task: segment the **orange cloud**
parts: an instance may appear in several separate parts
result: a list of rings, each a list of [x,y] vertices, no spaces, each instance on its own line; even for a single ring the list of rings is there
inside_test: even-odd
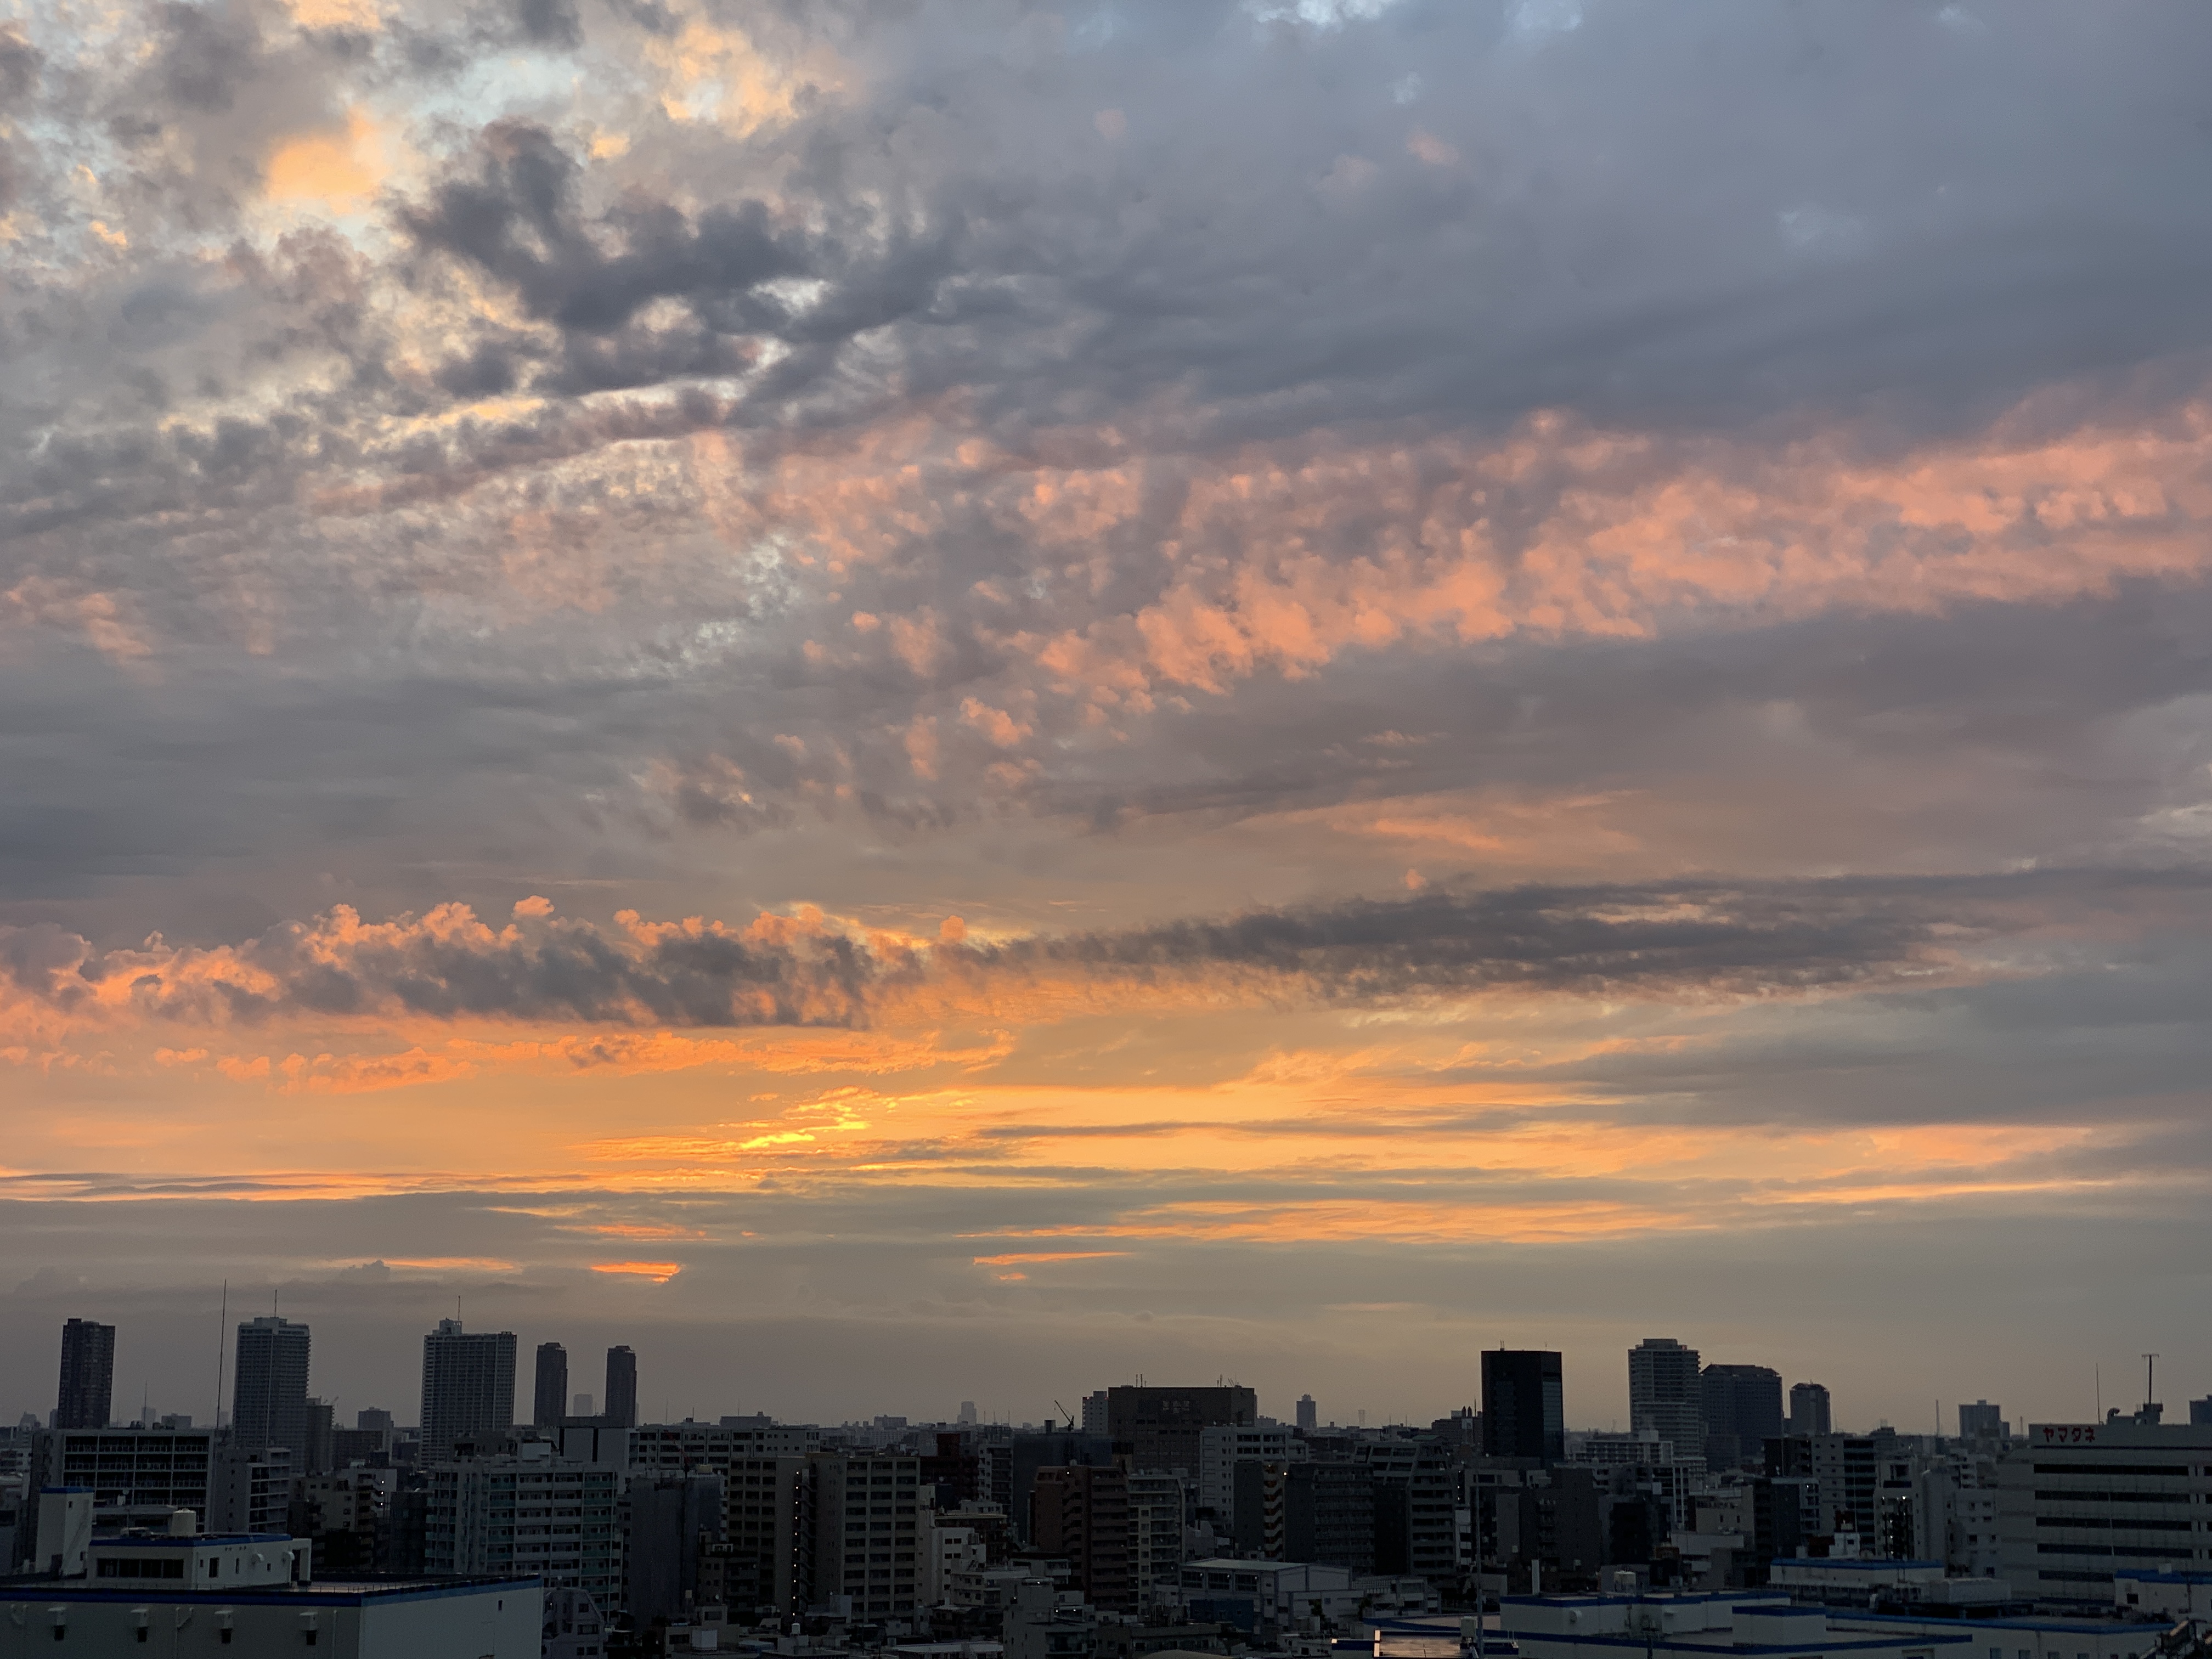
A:
[[[284,141],[270,155],[265,170],[264,190],[270,201],[313,204],[343,214],[363,207],[380,186],[388,172],[381,132],[362,110],[350,111],[344,127],[302,134]]]
[[[591,1271],[600,1273],[644,1278],[656,1284],[665,1283],[683,1271],[682,1264],[671,1262],[632,1261],[591,1263]]]

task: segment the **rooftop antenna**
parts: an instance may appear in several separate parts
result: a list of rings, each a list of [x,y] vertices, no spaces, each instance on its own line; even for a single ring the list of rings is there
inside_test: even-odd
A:
[[[2143,1356],[2147,1366],[2145,1402],[2147,1407],[2156,1402],[2154,1385],[2154,1364],[2160,1354],[2146,1352]]]
[[[2101,1376],[2100,1363],[2093,1366],[2093,1376],[2095,1389],[2095,1420],[2100,1423],[2105,1419],[2101,1402]]]

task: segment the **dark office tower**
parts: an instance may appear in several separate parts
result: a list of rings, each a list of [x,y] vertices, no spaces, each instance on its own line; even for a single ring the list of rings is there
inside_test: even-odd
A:
[[[1108,1389],[1108,1433],[1112,1440],[1131,1442],[1133,1455],[1130,1468],[1144,1471],[1182,1469],[1194,1477],[1200,1468],[1201,1434],[1206,1427],[1252,1427],[1257,1420],[1256,1393],[1252,1388],[1233,1385],[1191,1388],[1119,1386]]]
[[[1565,1460],[1562,1356],[1555,1351],[1483,1351],[1481,1361],[1483,1447],[1486,1456],[1534,1459],[1548,1464]]]
[[[1317,1428],[1317,1403],[1310,1394],[1300,1395],[1296,1406],[1296,1425],[1300,1431],[1311,1431]]]
[[[538,1428],[558,1428],[565,1413],[568,1399],[568,1367],[565,1349],[559,1342],[542,1344],[537,1348],[532,1424]]]
[[[607,1352],[604,1420],[609,1426],[620,1428],[635,1427],[638,1425],[636,1363],[633,1351],[628,1346],[617,1346]]]
[[[1783,1390],[1778,1372],[1757,1365],[1712,1364],[1703,1369],[1701,1382],[1705,1436],[1704,1450],[1711,1470],[1717,1471],[1763,1462],[1765,1441],[1784,1434]]]
[[[112,1403],[115,1327],[73,1317],[66,1322],[63,1333],[55,1428],[58,1430],[98,1430],[108,1426]]]
[[[1830,1395],[1826,1386],[1806,1381],[1790,1387],[1788,1431],[1792,1437],[1826,1435],[1832,1431]]]
[[[452,1458],[455,1440],[504,1433],[513,1426],[518,1339],[511,1332],[465,1334],[459,1320],[441,1320],[435,1331],[425,1336],[420,1425],[422,1461],[427,1464]]]
[[[283,1446],[292,1452],[291,1468],[295,1472],[310,1470],[310,1419],[307,1403],[311,1343],[308,1326],[270,1315],[239,1324],[234,1355],[233,1445],[250,1452]]]

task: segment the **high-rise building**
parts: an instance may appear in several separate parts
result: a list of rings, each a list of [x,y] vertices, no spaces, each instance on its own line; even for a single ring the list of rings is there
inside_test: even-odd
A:
[[[541,1344],[536,1351],[532,1425],[540,1428],[558,1428],[564,1413],[568,1400],[568,1362],[564,1346],[556,1341]]]
[[[609,1425],[620,1428],[635,1427],[638,1425],[636,1360],[634,1352],[627,1345],[609,1348],[606,1358],[605,1401],[605,1417]]]
[[[580,1419],[592,1418],[595,1413],[594,1396],[589,1393],[579,1392],[573,1396],[570,1416]]]
[[[780,1455],[755,1445],[731,1456],[719,1469],[725,1483],[726,1510],[723,1540],[709,1548],[702,1561],[702,1596],[732,1609],[770,1615],[799,1613],[808,1603],[812,1582],[811,1554],[815,1462],[802,1455]]]
[[[233,1444],[251,1451],[278,1445],[291,1450],[294,1472],[310,1470],[310,1414],[307,1407],[311,1338],[307,1325],[270,1315],[240,1322],[236,1331],[232,1418]]]
[[[1962,1438],[1999,1440],[2009,1438],[2009,1425],[2002,1417],[2002,1407],[1982,1400],[1972,1404],[1962,1403],[1958,1407],[1959,1434]]]
[[[1081,1432],[1100,1436],[1108,1432],[1108,1398],[1106,1390],[1097,1390],[1083,1395],[1081,1401]]]
[[[1368,1467],[1350,1461],[1314,1461],[1285,1467],[1284,1500],[1286,1558],[1291,1560],[1341,1567],[1358,1577],[1374,1572],[1376,1482]]]
[[[1046,1557],[1068,1561],[1072,1584],[1094,1606],[1114,1612],[1134,1611],[1137,1604],[1130,1553],[1128,1479],[1119,1468],[1076,1467],[1040,1468],[1031,1495],[1030,1538],[1033,1549]]]
[[[1228,1530],[1235,1525],[1235,1496],[1237,1466],[1245,1462],[1281,1463],[1305,1454],[1305,1443],[1295,1440],[1291,1431],[1279,1425],[1240,1427],[1223,1426],[1204,1429],[1200,1435],[1199,1466],[1195,1472],[1199,1509],[1212,1512],[1218,1530]]]
[[[1810,1381],[1793,1384],[1790,1391],[1788,1433],[1794,1437],[1827,1435],[1832,1431],[1830,1392],[1826,1386]]]
[[[1130,1442],[1133,1455],[1132,1468],[1148,1470],[1181,1470],[1194,1475],[1200,1466],[1200,1435],[1209,1426],[1251,1426],[1257,1419],[1256,1392],[1251,1388],[1235,1385],[1190,1388],[1138,1386],[1115,1386],[1108,1389],[1107,1433],[1115,1441]]]
[[[1671,1338],[1649,1338],[1628,1352],[1632,1432],[1653,1429],[1661,1441],[1672,1444],[1678,1460],[1703,1455],[1705,1435],[1699,1353]]]
[[[1296,1425],[1300,1431],[1311,1431],[1318,1427],[1317,1405],[1314,1397],[1310,1394],[1300,1395],[1296,1406]]]
[[[549,1588],[583,1589],[603,1607],[620,1607],[624,1596],[623,1544],[616,1513],[624,1477],[613,1465],[579,1463],[547,1456],[522,1458],[501,1455],[435,1463],[429,1468],[423,1570],[430,1574],[538,1573]],[[507,1346],[507,1401],[511,1415],[514,1337],[502,1333]],[[490,1344],[489,1335],[462,1339]],[[525,1450],[549,1449],[540,1442]]]
[[[1996,1463],[1997,1530],[2001,1540],[1998,1572],[2020,1596],[2113,1605],[2117,1574],[2189,1564],[2204,1540],[2195,1519],[2212,1499],[2212,1426],[2160,1424],[2146,1411],[2131,1419],[2115,1417],[2101,1424],[2027,1424],[2026,1443]]]
[[[913,1613],[917,1602],[919,1462],[911,1455],[853,1454],[816,1454],[811,1605],[840,1595],[851,1596],[853,1615],[871,1620]],[[879,1520],[884,1531],[873,1530]]]
[[[101,1429],[108,1425],[112,1407],[115,1327],[90,1321],[70,1317],[64,1327],[60,1359],[58,1401],[53,1426],[58,1430]]]
[[[1701,1450],[1711,1468],[1716,1471],[1763,1462],[1765,1441],[1784,1434],[1782,1382],[1778,1372],[1763,1366],[1739,1364],[1705,1365],[1699,1380],[1705,1436]]]
[[[2189,1422],[2193,1426],[2212,1425],[2212,1395],[2203,1398],[2189,1401]]]
[[[957,1421],[962,1425],[970,1425],[978,1424],[978,1412],[975,1402],[971,1401],[960,1401]]]
[[[1565,1437],[1562,1356],[1557,1352],[1501,1350],[1484,1350],[1481,1358],[1483,1449],[1486,1456],[1536,1459],[1550,1464],[1565,1459]]]
[[[1175,1605],[1179,1599],[1181,1565],[1183,1558],[1186,1486],[1182,1479],[1170,1472],[1139,1471],[1127,1478],[1132,1592],[1139,1610]]]
[[[517,1339],[512,1332],[466,1334],[459,1319],[441,1320],[434,1332],[425,1335],[420,1425],[422,1462],[427,1464],[451,1459],[456,1440],[507,1432],[514,1422]]]

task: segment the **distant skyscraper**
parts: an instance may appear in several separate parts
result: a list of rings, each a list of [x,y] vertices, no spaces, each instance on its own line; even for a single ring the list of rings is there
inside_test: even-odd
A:
[[[1632,1431],[1654,1431],[1661,1441],[1672,1443],[1678,1460],[1703,1455],[1705,1436],[1698,1352],[1669,1338],[1649,1338],[1628,1352]]]
[[[564,1413],[568,1395],[568,1363],[564,1346],[557,1342],[541,1343],[536,1352],[532,1425],[540,1428],[558,1428]]]
[[[1194,1473],[1200,1467],[1203,1430],[1220,1426],[1253,1426],[1257,1419],[1257,1391],[1242,1384],[1185,1388],[1121,1384],[1108,1389],[1108,1431],[1113,1440],[1132,1442],[1135,1461],[1131,1467],[1144,1470],[1185,1469]]]
[[[633,1351],[626,1345],[609,1348],[606,1358],[605,1420],[612,1427],[635,1427],[638,1423],[636,1360]]]
[[[1704,1367],[1700,1381],[1705,1433],[1704,1450],[1710,1467],[1717,1470],[1761,1460],[1765,1440],[1781,1437],[1784,1431],[1782,1381],[1777,1370],[1758,1365],[1715,1364]]]
[[[1313,1396],[1309,1394],[1300,1395],[1296,1407],[1296,1426],[1302,1431],[1312,1431],[1317,1427],[1317,1405]]]
[[[258,1451],[274,1446],[289,1449],[294,1472],[310,1470],[310,1419],[307,1404],[311,1340],[309,1326],[271,1315],[240,1323],[236,1334],[232,1418],[233,1443],[243,1450]]]
[[[1481,1355],[1482,1424],[1484,1455],[1495,1457],[1534,1458],[1551,1463],[1564,1461],[1565,1447],[1562,1358],[1556,1351],[1485,1350]]]
[[[421,1418],[422,1457],[426,1463],[450,1458],[456,1440],[507,1431],[513,1424],[518,1340],[512,1332],[466,1334],[459,1320],[441,1320],[435,1331],[424,1338]]]
[[[975,1403],[971,1401],[962,1401],[959,1407],[957,1422],[962,1425],[975,1425],[979,1421]]]
[[[1791,1386],[1790,1392],[1789,1431],[1792,1436],[1824,1435],[1832,1432],[1829,1389],[1818,1382],[1804,1382]]]
[[[380,1431],[389,1433],[395,1427],[392,1413],[386,1409],[373,1408],[362,1408],[356,1414],[356,1431]]]
[[[73,1317],[66,1322],[63,1333],[55,1426],[58,1430],[103,1429],[109,1425],[112,1403],[115,1327]]]
[[[579,1392],[573,1396],[570,1415],[578,1419],[591,1418],[595,1414],[595,1402],[593,1395],[585,1392]]]
[[[1958,1408],[1959,1432],[1962,1438],[2002,1439],[2009,1437],[2009,1426],[2002,1417],[2002,1407],[1982,1400],[1972,1404],[1960,1404]]]

